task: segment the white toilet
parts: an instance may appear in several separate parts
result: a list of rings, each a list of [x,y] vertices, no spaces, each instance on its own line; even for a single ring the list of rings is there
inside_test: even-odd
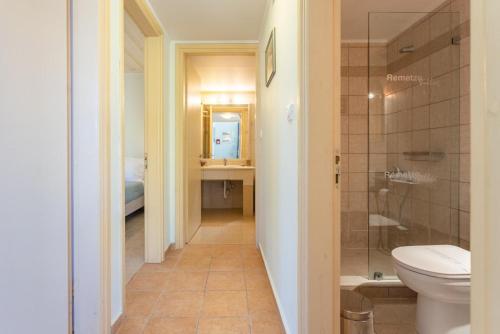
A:
[[[461,248],[450,245],[428,245],[424,246],[409,246],[396,248],[392,251],[392,255],[395,271],[403,283],[418,294],[417,307],[417,322],[416,327],[418,334],[470,334],[470,278],[471,268],[470,252]]]

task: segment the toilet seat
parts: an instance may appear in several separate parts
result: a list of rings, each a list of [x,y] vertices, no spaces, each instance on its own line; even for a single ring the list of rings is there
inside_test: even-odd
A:
[[[396,248],[391,252],[395,263],[411,271],[428,276],[446,279],[454,279],[459,280],[470,279],[471,265],[470,252],[457,246],[447,245],[426,245],[422,246],[409,246]]]

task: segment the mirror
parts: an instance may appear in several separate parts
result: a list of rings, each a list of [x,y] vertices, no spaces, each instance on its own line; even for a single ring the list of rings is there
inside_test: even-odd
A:
[[[203,158],[208,159],[221,160],[225,159],[230,160],[244,160],[248,159],[249,129],[249,105],[203,105],[202,109],[203,115]]]

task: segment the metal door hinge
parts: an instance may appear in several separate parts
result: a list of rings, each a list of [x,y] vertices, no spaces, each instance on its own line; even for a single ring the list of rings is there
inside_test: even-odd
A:
[[[340,155],[336,155],[335,158],[335,183],[338,187],[340,181],[341,171],[341,167],[340,163],[341,159],[340,160]]]
[[[145,153],[144,160],[144,169],[146,170],[148,167],[148,157],[147,153]]]

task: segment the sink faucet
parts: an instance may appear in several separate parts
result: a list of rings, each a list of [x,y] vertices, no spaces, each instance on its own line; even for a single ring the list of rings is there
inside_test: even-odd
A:
[[[228,162],[227,158],[224,158],[224,166],[227,166],[227,162]]]

